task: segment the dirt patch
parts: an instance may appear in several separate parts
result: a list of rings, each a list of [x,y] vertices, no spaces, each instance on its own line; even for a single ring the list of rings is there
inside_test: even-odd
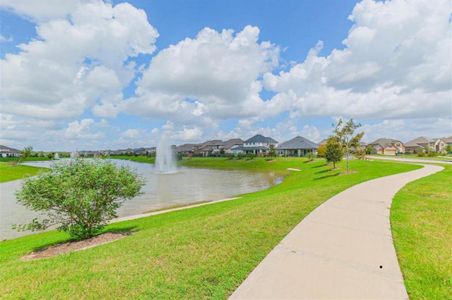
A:
[[[51,246],[41,250],[35,251],[27,255],[22,257],[23,260],[29,260],[52,257],[58,255],[69,252],[84,250],[90,248],[109,243],[122,238],[130,234],[128,233],[113,233],[109,232],[85,240],[69,242]]]
[[[296,168],[287,168],[287,170],[292,171],[298,172],[301,171],[300,169]]]

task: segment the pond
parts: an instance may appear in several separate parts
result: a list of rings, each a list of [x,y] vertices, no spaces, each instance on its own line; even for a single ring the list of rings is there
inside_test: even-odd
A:
[[[143,194],[125,202],[118,212],[120,217],[130,216],[154,210],[204,201],[210,201],[219,200],[264,189],[281,182],[281,177],[272,173],[254,172],[234,170],[222,170],[191,168],[180,167],[177,173],[171,174],[158,174],[154,169],[154,164],[141,163],[125,160],[110,160],[118,165],[129,167],[143,177],[145,181],[145,185],[142,190]],[[22,186],[23,180],[17,180],[0,184],[0,240],[7,239],[29,234],[31,232],[18,232],[10,228],[14,224],[26,223],[32,220],[37,214],[16,203],[15,192]],[[43,167],[50,167],[54,162],[46,161],[25,163],[29,165]]]

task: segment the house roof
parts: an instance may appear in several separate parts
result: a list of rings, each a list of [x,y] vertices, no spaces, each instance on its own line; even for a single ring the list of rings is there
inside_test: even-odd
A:
[[[229,149],[234,146],[237,145],[243,145],[243,140],[239,138],[234,138],[236,139],[230,139],[224,142],[224,145],[225,149]]]
[[[176,147],[176,152],[185,152],[194,151],[197,146],[197,144],[182,144],[184,145],[180,145]]]
[[[284,149],[290,150],[293,149],[317,149],[319,145],[301,136],[296,136],[296,137],[292,139],[282,143],[276,148],[281,150]]]
[[[245,141],[245,143],[270,143],[274,144],[278,143],[276,140],[270,137],[266,137],[262,135],[259,134],[252,137]]]
[[[401,141],[393,139],[385,138],[380,138],[371,143],[368,144],[371,145],[380,145],[382,147],[389,147],[393,145],[395,143],[402,143]]]
[[[452,136],[448,136],[450,137],[446,137],[442,138],[443,141],[448,144],[452,144]]]
[[[2,145],[0,145],[0,152],[4,152],[5,154],[5,152],[14,153],[20,153],[20,150],[13,148]]]
[[[248,147],[241,146],[234,148],[234,151],[245,151],[262,150],[269,150],[269,147],[263,146],[250,146]]]
[[[405,143],[405,146],[408,147],[415,147],[422,146],[419,144],[428,144],[430,139],[426,138],[428,137],[419,137]]]

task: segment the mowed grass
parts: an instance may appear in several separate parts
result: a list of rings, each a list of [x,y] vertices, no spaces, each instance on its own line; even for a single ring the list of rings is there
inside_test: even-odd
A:
[[[114,159],[129,160],[137,162],[148,163],[152,163],[152,165],[155,161],[155,157],[145,156],[142,155],[138,156],[119,155],[114,155],[116,156],[110,156],[106,158],[109,159]]]
[[[27,177],[36,175],[40,172],[44,171],[46,169],[42,168],[29,166],[19,165],[9,162],[0,162],[0,183],[19,179]]]
[[[406,288],[411,299],[450,299],[452,292],[452,166],[445,166],[444,170],[431,176],[420,179],[409,184],[397,193],[393,201],[391,212],[391,222],[394,241],[400,265],[404,276]]]
[[[0,242],[0,294],[3,298],[46,299],[102,298],[113,299],[137,298],[146,299],[226,299],[257,265],[295,225],[320,204],[339,192],[355,184],[377,177],[413,170],[420,166],[378,161],[353,161],[351,165],[355,173],[343,175],[343,163],[338,170],[333,170],[322,161],[306,163],[303,159],[279,159],[269,162],[262,159],[245,160],[209,159],[198,158],[181,162],[185,165],[229,169],[264,170],[288,174],[282,183],[266,190],[242,196],[240,199],[203,206],[110,225],[106,230],[132,230],[133,234],[118,241],[81,251],[35,261],[22,261],[21,257],[31,251],[54,243],[67,241],[68,235],[58,232],[48,232]],[[301,169],[301,172],[287,172],[288,167]]]

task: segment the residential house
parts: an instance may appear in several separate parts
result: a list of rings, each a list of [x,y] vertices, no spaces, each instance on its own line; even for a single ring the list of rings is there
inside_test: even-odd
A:
[[[19,157],[20,155],[20,150],[13,148],[11,148],[6,146],[0,145],[0,153],[1,157]]]
[[[393,139],[384,138],[380,138],[371,143],[367,144],[370,146],[374,148],[377,154],[392,155],[402,154],[405,153],[405,147],[403,143],[401,141]]]
[[[239,138],[234,138],[236,139],[230,139],[225,141],[224,144],[224,149],[225,153],[233,153],[234,149],[238,149],[238,148],[243,146],[244,141],[243,140]]]
[[[176,153],[185,156],[192,156],[198,146],[198,144],[194,144],[186,143],[188,144],[183,144],[176,147]]]
[[[298,157],[307,155],[309,153],[316,153],[318,146],[319,145],[301,136],[296,136],[296,137],[280,144],[276,148],[279,155],[286,156],[298,156]]]
[[[242,153],[248,154],[252,154],[260,156],[268,154],[272,147],[276,149],[278,142],[270,137],[266,137],[262,135],[258,134],[245,141],[241,147],[235,147],[231,152],[235,154]]]
[[[209,156],[213,155],[220,154],[222,149],[224,149],[224,142],[220,140],[211,140],[205,142],[198,146],[194,152],[195,154],[203,156]]]
[[[415,139],[410,141],[405,144],[406,152],[409,153],[427,152],[429,151],[438,152],[444,152],[447,146],[447,142],[440,138],[435,138],[431,139],[426,137],[419,137]]]

